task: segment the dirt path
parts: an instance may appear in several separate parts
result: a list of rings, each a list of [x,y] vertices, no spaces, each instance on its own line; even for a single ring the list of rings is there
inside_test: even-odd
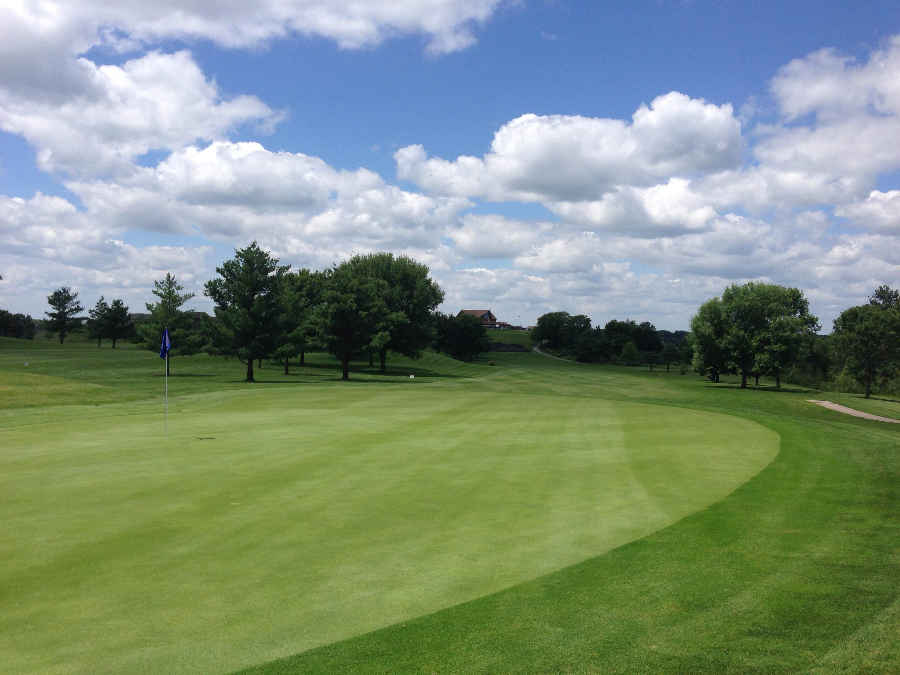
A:
[[[833,403],[829,401],[813,400],[808,401],[833,410],[857,417],[878,421],[893,423],[900,423],[900,420],[871,414],[860,411],[841,405]]]
[[[566,362],[579,364],[584,365],[579,362],[572,360],[559,357],[553,356],[542,351],[537,346],[533,346],[533,351],[543,356],[554,359]]]

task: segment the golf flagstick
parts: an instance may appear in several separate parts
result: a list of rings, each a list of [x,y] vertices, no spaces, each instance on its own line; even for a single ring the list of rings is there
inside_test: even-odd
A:
[[[160,351],[160,357],[164,359],[165,363],[165,436],[167,439],[168,402],[168,362],[170,345],[170,341],[167,326],[163,333]]]
[[[165,379],[165,435],[167,439],[167,421],[168,399],[168,357],[169,359],[168,352],[166,352],[165,363],[166,372]]]

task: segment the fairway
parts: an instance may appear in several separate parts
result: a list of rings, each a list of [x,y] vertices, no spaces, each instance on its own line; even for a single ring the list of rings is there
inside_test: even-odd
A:
[[[221,673],[299,652],[462,603],[566,567],[663,528],[725,497],[765,467],[779,451],[779,435],[757,423],[720,413],[585,396],[489,391],[508,382],[503,376],[479,381],[396,381],[380,384],[286,386],[193,394],[171,402],[168,440],[163,436],[163,416],[141,404],[114,406],[87,419],[38,422],[0,428],[0,673]],[[6,387],[20,386],[21,376],[2,373]]]

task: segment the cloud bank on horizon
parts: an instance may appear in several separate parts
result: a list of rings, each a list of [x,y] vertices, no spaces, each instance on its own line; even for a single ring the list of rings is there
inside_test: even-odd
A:
[[[365,168],[339,170],[320,157],[268,148],[244,135],[270,133],[288,118],[253,92],[229,96],[201,66],[188,43],[205,40],[226,49],[260,49],[277,40],[322,38],[347,50],[372,49],[398,36],[422,35],[428,58],[476,47],[475,29],[488,24],[505,3],[498,0],[388,0],[378,3],[325,0],[205,3],[88,1],[27,3],[23,0],[0,7],[0,130],[24,138],[35,153],[36,165],[64,186],[71,196],[0,197],[0,302],[4,308],[40,314],[47,294],[59,285],[72,285],[89,301],[103,293],[141,307],[154,280],[171,271],[193,291],[214,274],[223,247],[242,246],[254,239],[294,266],[322,267],[358,252],[388,250],[424,261],[447,291],[446,309],[488,304],[509,320],[532,321],[547,310],[564,309],[603,319],[626,316],[651,319],[662,327],[682,328],[697,305],[733,281],[762,279],[802,287],[825,324],[843,308],[860,300],[882,283],[900,283],[900,189],[882,189],[900,167],[900,34],[857,61],[827,48],[783,65],[768,83],[774,114],[764,123],[724,102],[712,102],[676,91],[661,92],[625,120],[561,114],[523,114],[500,125],[482,156],[437,157],[421,142],[395,150],[396,182]],[[478,208],[519,203],[539,205],[547,217],[525,219]],[[172,234],[192,237],[196,244],[168,245]],[[118,63],[101,63],[97,53],[123,55]],[[133,232],[146,233],[143,244],[126,243]]]

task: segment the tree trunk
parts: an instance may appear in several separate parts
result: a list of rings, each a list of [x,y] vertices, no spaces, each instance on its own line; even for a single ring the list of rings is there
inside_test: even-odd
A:
[[[258,364],[257,364],[259,369],[262,369],[262,365],[261,358],[258,359]]]
[[[59,338],[60,344],[62,344],[64,343],[65,335],[64,333],[60,332],[59,334]]]
[[[306,352],[302,351],[300,353],[300,365],[305,365],[305,353]]]
[[[342,380],[349,381],[349,360],[344,360],[342,363],[343,367]]]
[[[715,382],[718,383],[720,382],[719,375],[719,373],[716,373],[715,378]]]
[[[116,340],[114,337],[112,340],[112,348],[115,348],[116,344]]]
[[[374,365],[374,361],[373,352],[370,350],[368,354],[369,358],[369,367],[373,367]]]
[[[285,364],[284,373],[285,375],[289,375],[289,359],[287,358],[285,358]]]
[[[102,338],[98,338],[98,348],[102,347],[101,346],[101,344]]]
[[[253,359],[249,358],[247,362],[247,371],[246,382],[255,382],[253,368]]]
[[[387,374],[386,367],[386,354],[387,350],[382,350],[379,352],[380,362],[380,374]]]
[[[667,372],[671,371],[670,370],[670,364],[668,363],[665,365],[667,366],[666,371]]]
[[[780,388],[780,372],[776,372],[776,387],[779,388]]]
[[[870,398],[871,388],[870,383],[867,381],[865,385],[865,398],[868,399]]]
[[[759,387],[759,375],[755,375],[755,386]]]
[[[746,372],[742,372],[741,388],[746,390],[747,386],[747,376]]]
[[[651,361],[649,364],[650,368],[650,372],[653,372],[653,364]]]

